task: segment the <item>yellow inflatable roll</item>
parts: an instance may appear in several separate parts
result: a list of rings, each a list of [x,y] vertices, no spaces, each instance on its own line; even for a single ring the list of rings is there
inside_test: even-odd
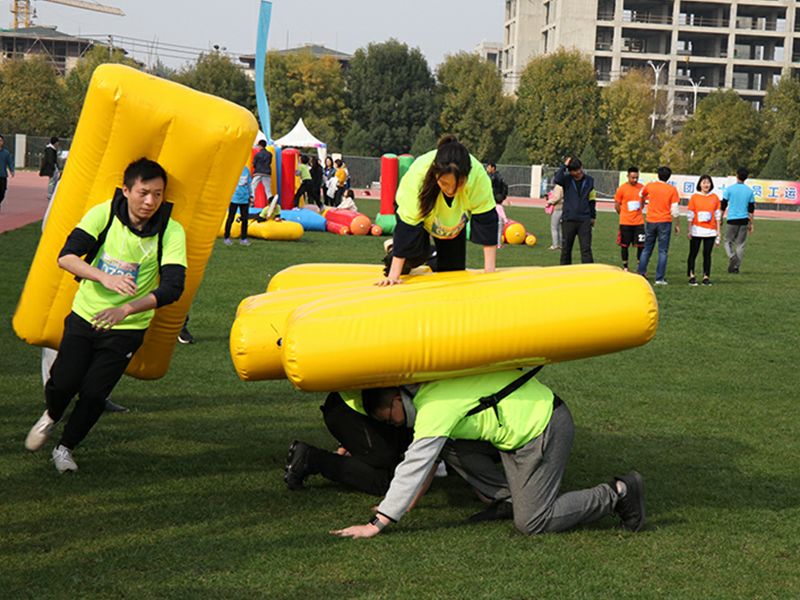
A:
[[[248,224],[248,237],[252,237],[266,240],[281,241],[293,241],[302,237],[304,233],[303,227],[298,223],[286,221],[270,221],[258,222],[253,221]],[[240,237],[241,231],[241,221],[237,218],[232,224],[230,233],[232,238],[236,238]],[[224,221],[218,232],[218,237],[224,237]]]
[[[300,315],[320,306],[329,306],[347,319],[345,327],[340,329],[319,325],[316,334],[321,344],[348,338],[354,327],[360,328],[364,312],[374,306],[383,306],[389,298],[398,298],[397,303],[412,306],[419,302],[437,302],[453,291],[457,296],[463,289],[484,286],[490,283],[497,289],[489,304],[482,307],[493,314],[506,315],[506,306],[501,299],[508,293],[517,290],[528,294],[526,313],[535,310],[535,305],[557,306],[560,287],[573,286],[579,281],[583,287],[593,285],[609,275],[617,276],[622,273],[614,267],[602,265],[542,268],[530,267],[509,269],[490,275],[475,271],[430,274],[404,277],[403,285],[387,289],[374,287],[374,279],[345,283],[300,287],[302,273],[313,276],[318,265],[298,265],[278,274],[272,279],[299,285],[247,298],[241,303],[231,331],[230,343],[233,362],[239,376],[246,381],[286,377],[287,344],[292,337],[292,325]],[[339,366],[343,362],[369,362],[374,357],[369,353],[350,355],[342,352],[328,364]],[[395,322],[390,311],[384,314],[388,328],[400,328],[410,335],[414,328],[402,322]],[[378,343],[370,352],[381,354],[394,351],[384,346],[382,337],[375,337],[370,344]],[[409,318],[414,326],[419,325],[423,316],[412,311]],[[648,285],[644,285],[643,291],[654,308],[655,301]],[[512,322],[521,328],[526,320],[519,321],[520,315],[511,314]],[[328,272],[335,272],[336,265],[326,265]],[[470,325],[465,316],[465,328]]]
[[[202,279],[220,221],[226,210],[258,128],[254,117],[246,109],[223,100],[121,65],[102,65],[96,69],[91,81],[70,152],[69,159],[13,319],[13,327],[19,337],[32,344],[57,348],[61,338],[64,319],[69,312],[78,285],[73,276],[57,267],[57,256],[70,232],[90,208],[111,198],[115,188],[121,187],[123,171],[130,162],[142,156],[158,161],[169,174],[165,199],[175,204],[171,216],[181,223],[186,233],[188,267],[184,292],[179,301],[157,310],[142,346],[129,365],[127,373],[136,377],[150,379],[163,376],[167,370],[178,333]]]
[[[335,302],[338,298],[351,296],[356,290],[375,290],[374,284],[382,272],[380,267],[373,265],[346,265],[328,264],[324,271],[331,282],[337,274],[342,282],[308,285],[316,279],[317,268],[324,265],[299,265],[287,268],[274,276],[281,281],[284,288],[245,298],[239,305],[230,336],[230,352],[238,375],[244,380],[282,379],[286,377],[282,361],[281,348],[287,320],[292,312],[300,306],[316,300]],[[405,286],[415,288],[436,286],[464,280],[465,272],[440,273],[433,275],[423,270],[420,274],[410,274],[402,277]],[[364,278],[363,272],[369,272],[372,276]],[[478,271],[468,272],[472,276],[477,276]]]

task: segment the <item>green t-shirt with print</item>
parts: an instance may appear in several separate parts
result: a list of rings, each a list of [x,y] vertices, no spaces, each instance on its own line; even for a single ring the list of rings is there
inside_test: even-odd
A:
[[[311,179],[310,169],[307,164],[300,163],[297,169],[297,173],[302,181],[309,180]]]
[[[400,182],[396,197],[398,215],[402,221],[413,226],[422,222],[424,227],[432,236],[442,239],[453,239],[461,233],[473,213],[480,214],[494,210],[496,205],[492,190],[491,181],[482,164],[470,154],[471,168],[465,184],[458,189],[449,207],[443,195],[440,191],[433,210],[423,220],[419,213],[419,197],[425,176],[434,160],[437,151],[433,150],[416,159]]]
[[[158,248],[158,234],[147,237],[139,237],[115,216],[92,265],[104,272],[117,275],[126,273],[132,275],[137,285],[137,293],[133,296],[125,296],[106,289],[101,283],[86,279],[82,279],[71,309],[88,322],[99,312],[106,309],[118,307],[146,296],[158,287],[159,279]],[[162,254],[162,265],[172,264],[187,267],[184,229],[178,222],[170,218],[163,235]],[[91,208],[76,226],[96,239],[108,223],[111,206],[111,200]],[[154,315],[153,309],[130,315],[112,328],[122,330],[146,329]]]
[[[498,392],[523,374],[520,370],[514,370],[436,381],[422,385],[413,400],[417,413],[414,425],[414,440],[426,438],[445,437],[456,439],[487,441],[503,452],[520,448],[541,434],[547,426],[552,415],[554,394],[551,390],[533,378],[497,404],[499,418],[491,408],[470,416],[465,415],[478,405],[478,398]]]

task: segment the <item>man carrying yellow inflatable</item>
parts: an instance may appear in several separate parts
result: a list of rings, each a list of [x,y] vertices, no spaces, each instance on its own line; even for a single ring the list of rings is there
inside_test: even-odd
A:
[[[507,371],[425,383],[420,386],[371,389],[363,391],[363,404],[367,413],[380,421],[413,428],[414,436],[402,462],[398,465],[388,491],[370,523],[330,532],[341,537],[366,538],[375,536],[387,526],[400,520],[424,489],[429,476],[448,439],[488,441],[499,450],[510,492],[515,527],[526,535],[567,530],[614,513],[620,517],[622,527],[631,531],[640,531],[645,522],[644,483],[640,474],[634,471],[592,488],[559,494],[562,478],[570,453],[574,432],[573,419],[565,403],[549,389],[534,378],[536,370],[520,375],[520,371]]]
[[[105,401],[125,371],[131,359],[142,343],[156,308],[175,302],[183,293],[187,263],[184,229],[170,217],[172,205],[163,201],[168,176],[160,164],[142,157],[128,166],[124,172],[123,189],[117,191],[114,198],[90,209],[69,236],[58,258],[58,265],[81,280],[72,305],[72,310],[65,320],[62,341],[45,388],[47,408],[28,434],[25,445],[28,450],[36,451],[44,445],[74,396],[79,393],[79,398],[68,420],[59,443],[51,455],[59,473],[78,470],[71,452],[85,437],[103,413]]]

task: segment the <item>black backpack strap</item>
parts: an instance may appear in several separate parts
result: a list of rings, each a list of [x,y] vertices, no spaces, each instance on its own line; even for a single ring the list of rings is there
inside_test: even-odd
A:
[[[121,194],[121,190],[118,187],[115,191],[114,198],[110,204],[109,217],[103,229],[99,233],[94,244],[84,257],[84,262],[91,265],[97,256],[106,239],[108,232],[112,225],[114,217],[114,211],[116,199],[118,194]],[[76,281],[80,282],[82,278],[75,276]]]
[[[524,373],[496,393],[478,399],[479,404],[468,412],[465,416],[472,416],[490,408],[493,409],[498,420],[499,426],[502,427],[502,423],[500,423],[499,415],[497,404],[506,397],[513,393],[521,387],[531,379],[542,369],[544,365],[540,365]]]

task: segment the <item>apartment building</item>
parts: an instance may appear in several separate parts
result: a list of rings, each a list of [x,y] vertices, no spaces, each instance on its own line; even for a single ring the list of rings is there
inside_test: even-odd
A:
[[[718,88],[733,89],[760,109],[768,86],[784,73],[797,74],[800,69],[800,2],[785,0],[734,0],[730,1],[662,0],[506,0],[501,70],[508,94],[515,91],[525,66],[531,58],[549,53],[560,47],[576,48],[590,57],[602,86],[632,69],[652,70],[660,90],[667,92],[667,111],[658,118],[678,122],[693,112],[698,99]]]

